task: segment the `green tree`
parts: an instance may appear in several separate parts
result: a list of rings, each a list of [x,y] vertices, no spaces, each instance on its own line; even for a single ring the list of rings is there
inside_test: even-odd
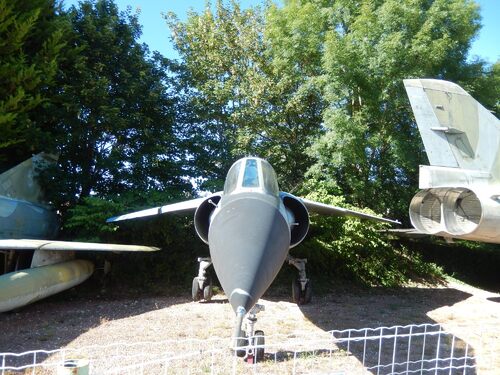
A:
[[[204,13],[189,12],[187,22],[180,22],[174,14],[169,14],[166,18],[173,33],[175,46],[181,57],[183,73],[181,77],[191,105],[190,132],[196,168],[200,176],[208,179],[204,187],[220,190],[224,176],[234,159],[246,152],[240,149],[238,140],[240,131],[251,121],[261,121],[252,110],[250,89],[252,85],[250,78],[257,80],[262,77],[257,71],[262,65],[263,46],[259,41],[263,21],[260,13],[253,10],[242,11],[234,1],[230,6],[225,6],[221,1],[217,1],[213,12],[208,2]]]
[[[50,124],[46,124],[40,117],[40,111],[49,99],[48,89],[53,83],[54,78],[57,72],[61,49],[64,45],[64,35],[66,28],[64,21],[60,17],[60,6],[56,0],[22,0],[16,1],[0,0],[0,171],[8,168],[29,157],[36,152],[41,151],[47,140],[47,135],[50,130]]]
[[[316,76],[322,83],[323,97],[326,101],[323,122],[326,132],[311,148],[310,153],[317,161],[309,172],[309,177],[327,183],[333,193],[345,195],[349,203],[359,206],[369,206],[379,212],[385,212],[397,217],[404,217],[410,198],[417,186],[417,166],[424,162],[423,150],[403,86],[402,79],[416,77],[432,77],[448,79],[458,82],[466,79],[468,66],[466,59],[470,43],[480,26],[477,4],[468,0],[414,0],[410,1],[388,0],[365,0],[357,2],[344,0],[328,1],[291,1],[286,2],[284,7],[274,11],[283,18],[277,26],[287,32],[290,28],[304,39],[312,42],[310,55],[321,54],[321,63],[316,63]],[[310,36],[307,28],[300,26],[312,19],[317,26],[311,28],[314,38]],[[293,43],[285,51],[293,49]]]
[[[157,53],[151,55],[145,45],[138,43],[141,30],[137,16],[129,10],[121,13],[111,0],[83,1],[77,7],[71,7],[66,14],[72,28],[69,38],[72,51],[62,66],[57,82],[58,90],[53,115],[56,120],[56,130],[57,150],[60,155],[59,164],[49,178],[50,190],[59,193],[52,199],[64,208],[91,195],[102,196],[114,195],[133,189],[140,191],[154,190],[163,191],[167,200],[191,188],[183,177],[184,151],[177,137],[176,118],[177,103],[169,61]]]
[[[302,181],[304,173],[311,164],[311,159],[304,152],[317,134],[321,119],[322,101],[314,82],[309,81],[303,70],[290,70],[293,64],[285,65],[282,57],[269,46],[269,38],[266,33],[268,21],[264,19],[264,12],[259,7],[242,10],[236,1],[226,4],[222,1],[216,1],[213,11],[209,2],[203,14],[190,13],[186,22],[180,22],[172,13],[167,19],[174,36],[175,45],[182,59],[183,81],[189,95],[193,115],[191,119],[193,150],[200,175],[216,182],[214,189],[220,188],[224,175],[231,163],[241,156],[256,155],[266,158],[274,165],[281,179],[281,186],[286,189],[296,186]],[[305,55],[304,66],[308,66]]]
[[[307,151],[324,129],[322,115],[327,103],[322,93],[323,81],[321,64],[322,58],[322,45],[324,41],[324,21],[312,4],[290,3],[281,8],[271,4],[267,10],[264,37],[267,55],[270,62],[270,76],[273,82],[273,90],[271,99],[272,107],[268,115],[270,121],[269,136],[277,143],[269,156],[281,173],[281,186],[290,191],[297,191],[304,182],[306,172],[315,160]]]

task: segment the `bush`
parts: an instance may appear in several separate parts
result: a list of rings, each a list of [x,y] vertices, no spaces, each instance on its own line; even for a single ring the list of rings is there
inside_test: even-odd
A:
[[[349,280],[363,285],[376,286],[386,286],[390,287],[403,285],[415,281],[423,281],[434,282],[444,277],[441,269],[434,264],[424,262],[420,254],[399,243],[392,243],[385,234],[381,233],[389,224],[356,218],[330,217],[315,215],[311,217],[311,227],[310,234],[303,244],[293,251],[293,256],[303,256],[308,258],[308,269],[324,282],[333,279]],[[341,197],[329,195],[323,190],[307,195],[308,199],[355,210],[360,210],[346,204]],[[377,215],[372,210],[362,209],[365,214]]]

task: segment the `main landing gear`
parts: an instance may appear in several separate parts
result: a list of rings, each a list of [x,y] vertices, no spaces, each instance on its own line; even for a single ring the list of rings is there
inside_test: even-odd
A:
[[[246,362],[252,364],[264,360],[265,340],[264,332],[261,330],[254,330],[257,319],[256,315],[260,312],[265,310],[264,305],[256,304],[250,311],[248,314],[246,324],[246,332],[241,329],[242,321],[246,311],[241,306],[237,312],[237,321],[233,337],[234,349],[238,357],[242,357]]]
[[[311,281],[307,278],[306,273],[306,267],[307,259],[294,258],[288,255],[287,260],[289,264],[297,268],[299,272],[299,277],[292,282],[292,299],[294,303],[297,303],[297,305],[302,305],[310,303],[312,298],[312,292]]]
[[[210,301],[212,297],[212,280],[206,276],[206,270],[212,263],[211,258],[207,257],[208,258],[198,258],[199,265],[199,269],[198,276],[193,278],[192,289],[192,299],[196,302],[201,300]]]

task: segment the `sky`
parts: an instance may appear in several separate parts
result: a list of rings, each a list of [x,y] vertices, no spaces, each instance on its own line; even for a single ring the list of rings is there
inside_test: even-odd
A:
[[[162,13],[174,12],[180,20],[185,20],[190,9],[199,12],[203,10],[205,5],[205,0],[114,0],[120,10],[125,10],[127,6],[131,6],[133,13],[136,9],[140,9],[139,21],[143,28],[143,34],[140,40],[148,45],[151,51],[158,51],[168,58],[174,59],[178,57],[170,40],[170,32],[162,15]],[[475,0],[480,6],[483,26],[479,33],[478,37],[473,41],[471,49],[469,53],[469,58],[477,56],[491,63],[496,62],[500,57],[500,0]],[[264,3],[264,0],[240,0],[240,3],[243,8]],[[79,0],[64,0],[66,6],[77,4]],[[278,0],[277,3],[282,2]]]

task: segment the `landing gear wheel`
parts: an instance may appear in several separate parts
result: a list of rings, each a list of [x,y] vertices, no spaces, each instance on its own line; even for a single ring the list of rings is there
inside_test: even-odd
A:
[[[261,362],[264,358],[264,352],[265,338],[264,333],[262,330],[258,330],[254,332],[254,337],[255,355],[255,359],[257,362]]]
[[[212,265],[211,258],[201,258],[201,257],[197,259],[198,263],[199,263],[198,276],[193,279],[192,290],[192,299],[196,302],[202,300],[210,301],[212,297],[212,283],[211,279],[207,277],[206,271],[208,267]]]
[[[299,280],[294,280],[292,283],[292,301],[297,304],[300,305],[301,288],[301,284]]]
[[[306,285],[304,290],[302,290],[302,285],[300,281],[300,280],[297,279],[293,281],[292,286],[292,301],[298,305],[302,305],[310,303],[312,299],[312,293],[311,280],[307,281]]]
[[[248,339],[246,338],[238,338],[236,341],[236,346],[240,349],[236,349],[236,355],[239,357],[244,357],[246,354],[246,349],[245,349],[248,345]]]
[[[207,284],[207,282],[205,282],[203,290],[203,297],[205,301],[211,301],[213,293],[212,292],[212,283],[210,279]]]
[[[312,290],[311,281],[309,280],[306,284],[305,289],[303,293],[304,298],[303,299],[303,304],[308,304],[311,302],[312,298]]]
[[[202,297],[202,291],[200,288],[199,284],[198,277],[194,277],[193,279],[192,286],[192,298],[194,302],[195,302],[199,301]]]

